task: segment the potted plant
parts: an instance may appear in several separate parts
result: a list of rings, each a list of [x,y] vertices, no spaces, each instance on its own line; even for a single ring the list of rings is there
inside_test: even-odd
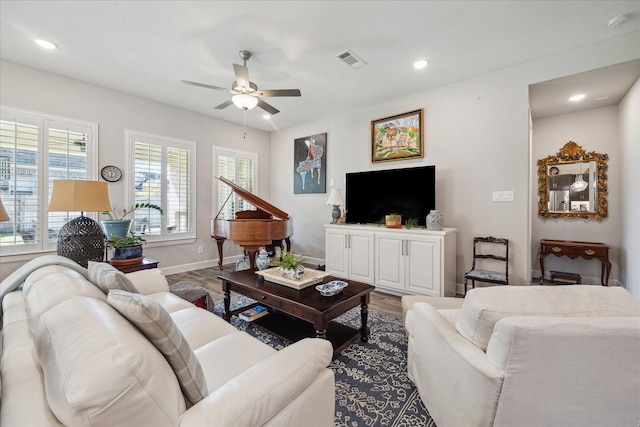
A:
[[[402,218],[403,217],[399,214],[395,213],[393,213],[385,215],[385,223],[387,228],[401,228]]]
[[[112,260],[122,260],[142,257],[142,245],[147,241],[141,236],[131,233],[130,236],[124,237],[115,235],[111,235],[111,245],[114,249]]]
[[[139,209],[147,208],[148,209],[154,209],[158,211],[163,215],[163,209],[157,205],[149,203],[136,203],[130,210],[122,209],[122,214],[119,216],[114,207],[113,211],[106,211],[102,212],[103,215],[107,215],[110,219],[101,221],[106,235],[111,236],[115,235],[121,237],[126,238],[130,228],[131,223],[131,219],[126,219],[124,218]]]
[[[291,252],[283,251],[279,260],[272,261],[269,265],[272,266],[279,266],[282,277],[288,279],[292,279],[299,280],[303,277],[304,273],[304,266],[302,265],[303,257],[296,257],[295,253]]]

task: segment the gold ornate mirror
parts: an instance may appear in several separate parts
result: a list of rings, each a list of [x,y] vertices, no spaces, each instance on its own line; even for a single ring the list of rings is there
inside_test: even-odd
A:
[[[558,153],[538,161],[538,213],[541,218],[573,218],[603,220],[608,217],[607,186],[607,167],[608,155],[594,152],[586,152],[573,141],[569,141],[562,147]]]

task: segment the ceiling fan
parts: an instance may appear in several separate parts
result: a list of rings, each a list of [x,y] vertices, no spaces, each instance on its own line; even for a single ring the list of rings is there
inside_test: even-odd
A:
[[[248,68],[246,66],[247,61],[252,56],[250,52],[243,50],[239,52],[240,58],[244,61],[244,65],[233,64],[236,79],[232,84],[231,89],[224,88],[186,80],[182,80],[183,83],[187,84],[225,92],[233,94],[232,98],[215,107],[215,109],[223,109],[233,104],[246,111],[257,106],[261,108],[272,115],[278,114],[279,110],[266,102],[261,97],[301,96],[300,90],[296,89],[264,90],[258,90],[257,85],[249,80]]]

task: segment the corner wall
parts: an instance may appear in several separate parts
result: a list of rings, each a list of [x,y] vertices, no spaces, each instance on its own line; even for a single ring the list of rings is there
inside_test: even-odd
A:
[[[609,257],[612,264],[612,269],[609,284],[619,284],[619,253],[623,226],[621,220],[620,168],[622,163],[618,133],[618,106],[612,106],[533,120],[532,143],[532,160],[534,164],[539,160],[555,154],[569,141],[573,141],[579,145],[587,152],[595,151],[609,156],[608,167],[608,218],[602,221],[575,219],[543,219],[538,216],[537,193],[532,190],[532,238],[531,245],[533,276],[539,278],[540,268],[537,255],[538,243],[541,239],[550,239],[601,242],[610,246]],[[571,259],[564,257],[547,256],[544,260],[546,275],[552,270],[579,273],[582,277],[582,282],[588,284],[600,284],[600,264],[597,260]],[[532,172],[532,182],[537,183],[537,167]],[[532,187],[537,189],[537,184]]]
[[[619,104],[619,121],[620,155],[623,160],[620,170],[621,184],[621,202],[619,206],[623,233],[621,237],[620,260],[620,277],[625,286],[636,298],[640,299],[640,222],[638,218],[640,214],[640,82],[639,79]]]

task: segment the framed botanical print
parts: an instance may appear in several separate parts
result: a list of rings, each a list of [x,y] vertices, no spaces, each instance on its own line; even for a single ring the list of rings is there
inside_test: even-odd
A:
[[[294,194],[317,193],[326,193],[326,155],[327,133],[323,133],[306,137],[300,138],[294,140]]]
[[[380,162],[424,157],[423,116],[423,109],[405,113],[372,121],[371,124],[371,137],[372,163]]]

